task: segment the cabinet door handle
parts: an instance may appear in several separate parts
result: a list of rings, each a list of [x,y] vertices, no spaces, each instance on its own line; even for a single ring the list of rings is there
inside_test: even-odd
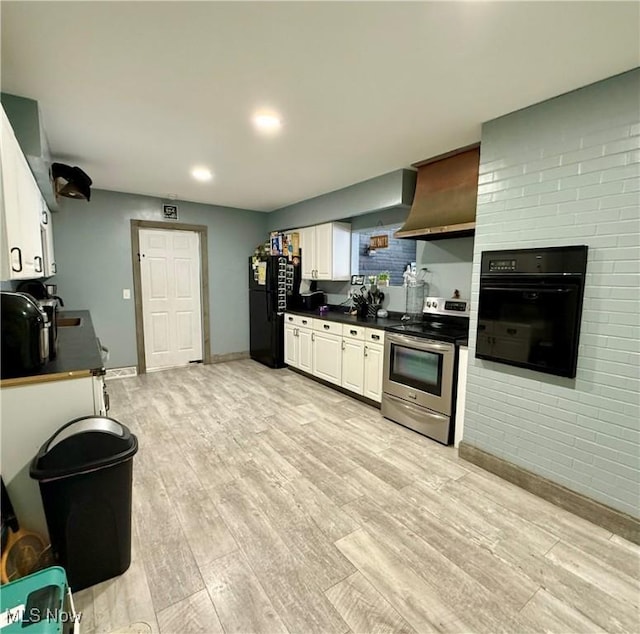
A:
[[[345,348],[345,343],[343,339],[341,342],[341,348],[344,352]]]
[[[368,355],[368,348],[365,344],[364,349],[364,356],[367,357]]]
[[[11,267],[13,272],[21,272],[23,269],[22,260],[21,249],[18,247],[14,247],[10,249],[10,253],[13,255],[14,252],[16,252],[18,256],[18,264],[19,268],[15,268],[12,263],[12,267]]]
[[[377,341],[380,340],[380,336],[376,334],[372,334],[371,337],[372,339]]]
[[[48,223],[48,216],[47,212],[43,210],[42,213],[42,224],[47,225]]]
[[[315,339],[314,333],[312,332],[311,336],[311,340],[314,341]]]
[[[42,264],[42,257],[40,256],[35,256],[34,259],[35,272],[40,273],[43,271]]]
[[[57,266],[55,262],[51,264],[52,271],[54,274],[57,273]]]

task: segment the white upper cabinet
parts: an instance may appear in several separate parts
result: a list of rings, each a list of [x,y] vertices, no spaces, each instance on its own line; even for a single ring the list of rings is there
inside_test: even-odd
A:
[[[42,196],[3,109],[1,109],[0,161],[1,183],[0,210],[3,237],[0,243],[0,264],[2,280],[29,279],[45,276],[45,262],[43,250],[43,238],[41,234],[42,204]]]
[[[51,213],[48,208],[45,200],[41,197],[41,225],[40,223],[41,238],[44,260],[44,276],[49,277],[55,275],[57,271],[55,260],[53,238],[53,231]]]
[[[350,280],[351,256],[351,229],[348,223],[332,222],[305,228],[299,230],[302,253],[302,278],[314,280]]]
[[[315,227],[309,227],[298,230],[301,251],[302,255],[301,264],[301,275],[302,279],[314,279],[316,257],[315,242]]]

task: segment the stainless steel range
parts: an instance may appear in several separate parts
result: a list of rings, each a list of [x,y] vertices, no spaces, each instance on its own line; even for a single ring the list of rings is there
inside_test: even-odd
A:
[[[422,320],[388,328],[385,340],[383,394],[381,411],[384,416],[444,444],[452,444],[454,433],[456,382],[459,344],[467,342],[469,323],[469,303],[465,300],[429,297],[425,299]]]

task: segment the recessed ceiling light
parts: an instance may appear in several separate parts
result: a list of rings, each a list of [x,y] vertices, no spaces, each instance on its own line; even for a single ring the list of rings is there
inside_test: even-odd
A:
[[[282,119],[277,115],[272,113],[260,112],[254,115],[252,119],[254,125],[259,131],[269,133],[277,132],[282,126]]]
[[[213,175],[211,171],[207,168],[203,167],[196,167],[191,170],[191,174],[193,178],[199,181],[205,182],[211,180]]]

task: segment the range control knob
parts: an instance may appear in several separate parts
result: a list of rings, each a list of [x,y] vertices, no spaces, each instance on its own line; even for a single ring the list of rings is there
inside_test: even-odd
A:
[[[431,307],[431,303],[432,302],[428,301],[426,303],[427,308],[430,308]]]
[[[437,308],[437,302],[433,302],[433,308]]]

